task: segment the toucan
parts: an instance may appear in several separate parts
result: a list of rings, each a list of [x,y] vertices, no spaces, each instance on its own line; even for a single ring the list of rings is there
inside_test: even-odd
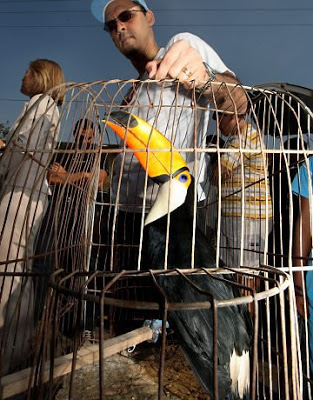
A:
[[[104,122],[122,138],[128,147],[134,150],[134,154],[151,179],[160,185],[156,200],[146,218],[144,227],[141,265],[142,269],[162,269],[166,265],[166,269],[189,269],[194,266],[205,273],[191,274],[187,277],[183,274],[157,274],[158,282],[166,294],[168,302],[177,303],[200,302],[235,298],[240,297],[240,292],[230,274],[218,275],[210,273],[210,269],[216,268],[216,252],[214,246],[200,229],[194,225],[194,180],[183,157],[170,141],[155,128],[139,117],[124,111],[110,112],[110,117],[114,122],[105,119]],[[217,347],[217,384],[214,385],[214,346],[213,333],[214,325],[212,308],[169,312],[168,321],[193,371],[212,399],[217,393],[219,399],[250,399],[250,354],[253,337],[253,326],[251,316],[246,305],[242,304],[219,308],[217,314],[218,340]],[[192,265],[192,252],[195,260]]]

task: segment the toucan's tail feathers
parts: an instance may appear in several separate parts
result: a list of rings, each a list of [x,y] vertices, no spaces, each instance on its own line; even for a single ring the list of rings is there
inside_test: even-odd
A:
[[[233,399],[245,399],[245,396],[250,393],[250,351],[242,351],[241,355],[238,355],[234,349],[233,353],[230,359],[229,373],[232,380],[232,393],[238,396]]]

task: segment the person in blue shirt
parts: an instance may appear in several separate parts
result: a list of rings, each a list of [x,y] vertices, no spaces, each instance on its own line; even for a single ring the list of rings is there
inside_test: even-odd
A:
[[[292,183],[292,188],[293,194],[299,196],[299,212],[295,224],[294,232],[293,255],[293,266],[302,266],[311,265],[312,236],[310,214],[310,206],[313,206],[312,200],[313,182],[313,157],[308,158],[309,174],[308,172],[307,163],[304,161],[299,170]],[[310,367],[313,372],[313,270],[310,270],[305,273],[301,271],[294,272],[294,280],[297,309],[298,313],[301,317],[305,316],[304,290],[306,290],[306,296],[308,311],[309,344],[310,350]]]

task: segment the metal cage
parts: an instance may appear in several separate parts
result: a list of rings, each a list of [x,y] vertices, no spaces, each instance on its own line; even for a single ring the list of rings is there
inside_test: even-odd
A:
[[[232,104],[234,90],[241,90],[247,101],[247,110],[244,115],[220,109],[214,98],[201,98],[193,88],[188,92],[182,104],[175,99],[184,88],[176,81],[127,81],[116,80],[66,85],[66,92],[52,146],[45,148],[31,144],[21,148],[18,138],[23,126],[23,118],[13,132],[0,159],[0,173],[17,153],[20,158],[20,166],[8,182],[7,173],[2,175],[1,198],[1,241],[6,234],[18,243],[1,252],[1,320],[0,333],[2,357],[1,399],[25,393],[26,398],[53,398],[67,375],[68,383],[63,390],[66,399],[77,395],[78,370],[88,364],[94,364],[98,372],[96,398],[111,398],[105,380],[105,364],[111,362],[109,357],[128,348],[153,339],[160,334],[158,349],[155,396],[161,398],[167,394],[167,351],[178,343],[175,330],[170,326],[165,334],[168,315],[175,312],[189,313],[196,309],[211,313],[213,324],[212,332],[214,375],[211,385],[214,398],[218,398],[218,343],[222,338],[218,323],[221,310],[240,305],[248,309],[253,323],[250,356],[250,398],[311,398],[309,351],[310,316],[305,306],[304,318],[297,317],[293,273],[310,271],[309,265],[294,267],[294,224],[301,213],[300,198],[294,195],[292,183],[303,164],[308,167],[312,152],[311,135],[312,113],[305,100],[295,91],[268,85],[249,87],[221,84]],[[195,182],[193,191],[191,240],[184,250],[190,254],[186,265],[177,265],[170,256],[171,226],[175,222],[169,212],[165,229],[164,263],[156,268],[143,260],[145,219],[154,202],[159,190],[136,161],[135,150],[128,147],[107,124],[119,110],[138,115],[168,138],[172,145],[168,152],[178,151],[186,161]],[[200,297],[198,301],[174,302],[159,282],[171,276],[178,277]],[[238,294],[228,298],[217,298],[193,282],[193,276],[209,276],[212,281],[222,281]],[[198,227],[204,233],[214,262],[210,268],[195,261],[196,233]],[[232,132],[222,132],[223,113],[234,116],[234,129],[244,122],[254,134],[249,139],[237,133],[239,138],[235,144]],[[62,165],[62,182],[51,183],[44,197],[42,213],[35,219],[42,187],[51,174],[53,165]],[[13,185],[22,172],[26,174],[29,166],[38,166],[33,192]],[[79,140],[84,129],[75,127],[78,120],[86,121],[93,134],[90,141]],[[42,122],[44,115],[37,118],[27,132],[29,138]],[[224,176],[224,167],[236,162],[236,172]],[[162,320],[161,328],[154,330],[146,321]],[[166,91],[172,92],[171,102],[164,101]],[[11,193],[18,193],[19,201],[13,204]],[[108,177],[100,184],[102,174]],[[124,129],[131,129],[129,120]],[[186,137],[191,130],[194,137]]]

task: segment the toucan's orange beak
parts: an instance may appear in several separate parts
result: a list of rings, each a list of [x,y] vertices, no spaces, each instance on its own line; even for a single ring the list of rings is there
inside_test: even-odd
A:
[[[111,122],[107,120],[102,120],[111,128],[125,141],[128,147],[134,150],[134,154],[137,158],[142,166],[147,172],[150,178],[154,179],[158,183],[162,183],[173,177],[181,171],[187,169],[186,163],[182,156],[173,146],[169,140],[156,129],[148,123],[139,117],[123,111],[111,112],[109,117],[116,122]]]
[[[116,123],[105,120],[103,121],[110,127],[125,141],[128,147],[134,150],[134,153],[141,165],[147,172],[150,178],[160,185],[157,197],[154,204],[145,220],[145,226],[157,220],[180,207],[185,201],[192,178],[186,163],[182,156],[173,146],[169,140],[156,129],[148,123],[137,116],[123,111],[113,112],[109,115]]]

